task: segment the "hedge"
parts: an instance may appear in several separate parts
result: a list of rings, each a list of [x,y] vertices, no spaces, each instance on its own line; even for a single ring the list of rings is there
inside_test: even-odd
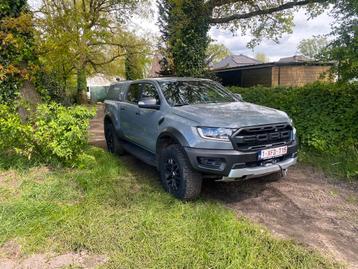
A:
[[[344,84],[329,84],[315,83],[302,87],[278,87],[274,88],[262,87],[245,88],[231,87],[230,90],[236,93],[240,93],[245,101],[279,109],[285,111],[294,121],[300,142],[301,148],[312,150],[316,152],[328,154],[333,156],[344,153],[352,155],[358,156],[358,83]],[[358,176],[358,171],[348,171],[349,175]]]

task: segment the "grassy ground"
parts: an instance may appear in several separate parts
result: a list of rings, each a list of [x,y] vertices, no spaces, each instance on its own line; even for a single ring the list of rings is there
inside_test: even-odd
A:
[[[22,247],[22,251],[29,253],[54,251],[60,253],[71,251],[87,250],[94,253],[107,255],[111,260],[104,266],[110,268],[335,268],[339,266],[293,242],[274,239],[266,230],[244,219],[239,219],[229,210],[214,202],[201,200],[190,203],[181,202],[164,193],[153,175],[147,175],[139,171],[132,171],[124,166],[118,158],[113,157],[99,149],[91,148],[91,153],[96,157],[96,163],[92,167],[80,170],[49,170],[43,167],[22,170],[16,169],[0,169],[0,246],[10,240],[16,240]]]

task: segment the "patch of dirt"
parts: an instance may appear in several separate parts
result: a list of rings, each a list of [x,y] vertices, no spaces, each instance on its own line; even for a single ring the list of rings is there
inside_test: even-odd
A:
[[[261,179],[254,179],[242,182],[221,183],[217,182],[205,182],[203,189],[203,197],[219,201],[231,208],[240,216],[244,216],[265,226],[278,236],[288,239],[294,239],[303,244],[316,249],[325,255],[347,264],[349,268],[358,268],[358,189],[356,184],[348,184],[331,180],[309,167],[298,165],[294,168],[290,169],[289,174],[286,178],[276,182],[266,182]],[[105,148],[105,142],[103,134],[103,107],[97,106],[98,115],[91,123],[90,134],[90,143],[101,148]],[[123,159],[132,171],[144,171],[149,174],[155,174],[155,169],[136,161],[129,161],[126,155]]]
[[[351,268],[358,268],[358,203],[346,199],[350,197],[357,197],[357,193],[349,188],[336,185],[323,177],[321,174],[313,172],[310,168],[299,166],[290,170],[288,177],[276,182],[266,182],[261,179],[255,179],[242,182],[223,183],[215,182],[204,185],[203,193],[205,197],[221,201],[230,208],[234,209],[238,216],[244,216],[266,226],[274,233],[287,239],[293,239],[317,249],[322,253],[346,264]]]
[[[35,181],[35,182],[39,183],[43,183],[50,172],[50,168],[45,166],[39,166],[41,167],[36,167],[30,168],[29,173],[29,177]]]
[[[91,121],[89,132],[89,141],[92,145],[106,149],[106,145],[104,137],[104,131],[103,127],[104,113],[103,106],[101,105],[97,105],[97,114],[95,118]]]
[[[10,258],[15,259],[20,257],[21,252],[21,248],[19,244],[15,241],[7,241],[0,249],[0,261],[2,257],[3,258]]]
[[[12,189],[16,189],[15,190],[20,186],[22,181],[21,181],[16,172],[12,170],[7,170],[9,171],[4,171],[0,173],[0,187]]]
[[[90,254],[84,251],[77,253],[71,252],[63,254],[57,255],[59,254],[49,253],[34,254],[26,257],[18,257],[19,254],[6,256],[0,256],[0,268],[3,269],[55,269],[67,267],[76,267],[87,269],[95,268],[106,263],[108,261],[107,256],[101,255]]]

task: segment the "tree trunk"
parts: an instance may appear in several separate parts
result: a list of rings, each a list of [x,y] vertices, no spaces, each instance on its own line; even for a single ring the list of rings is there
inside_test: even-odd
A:
[[[87,79],[86,75],[86,71],[84,67],[82,68],[77,69],[77,103],[80,104],[84,104],[88,103],[87,92],[87,83],[86,79]]]
[[[18,112],[22,121],[24,122],[27,121],[28,117],[30,116],[29,112],[33,112],[36,110],[36,106],[41,103],[41,96],[40,96],[32,82],[25,80],[20,90],[20,94],[21,104],[18,109]],[[24,103],[26,104],[24,107]]]

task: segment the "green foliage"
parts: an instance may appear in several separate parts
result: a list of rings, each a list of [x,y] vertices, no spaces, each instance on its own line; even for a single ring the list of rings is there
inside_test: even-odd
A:
[[[337,72],[340,81],[358,80],[358,1],[354,0],[340,0],[336,2],[333,10],[333,14],[335,19],[335,23],[331,35],[335,38],[321,55],[324,59],[334,61],[337,63],[332,70]]]
[[[124,74],[119,74],[124,67],[123,63],[127,47],[136,47],[138,42],[136,41],[135,36],[125,31],[124,23],[146,0],[137,1],[131,0],[85,0],[81,1],[43,0],[42,5],[35,21],[37,28],[39,29],[37,37],[39,47],[39,51],[45,51],[46,53],[41,54],[41,61],[49,72],[58,74],[57,78],[66,92],[69,89],[73,91],[72,87],[77,88],[76,93],[78,102],[85,102],[86,87],[85,83],[87,75],[97,73],[101,73],[119,76]]]
[[[148,56],[147,58],[146,52],[148,52],[148,47],[147,49],[144,45],[141,49],[139,44],[138,43],[137,47],[129,47],[126,49],[125,64],[125,76],[127,80],[132,80],[141,79],[145,77],[146,67],[150,62],[150,60]]]
[[[83,154],[85,148],[87,144],[87,130],[89,126],[89,119],[94,116],[94,111],[91,111],[84,107],[79,106],[75,107],[65,107],[53,103],[49,104],[40,104],[35,111],[30,112],[30,116],[26,122],[21,119],[18,113],[8,106],[4,105],[0,105],[0,152],[5,155],[12,156],[16,155],[25,157],[30,160],[37,161],[49,164],[62,164],[68,166],[72,166],[81,165],[81,162],[86,158]]]
[[[66,86],[62,84],[62,80],[58,76],[58,74],[51,72],[47,70],[47,72],[42,65],[41,68],[35,75],[34,83],[38,92],[42,94],[42,95],[46,101],[52,101],[66,105],[69,105],[73,103],[68,95],[66,91]]]
[[[38,56],[39,52],[36,41],[36,32],[33,26],[34,21],[32,15],[28,10],[26,1],[18,0],[13,1],[3,1],[0,5],[1,14],[0,19],[0,103],[4,103],[9,104],[18,98],[20,90],[24,81],[30,81],[43,98],[59,101],[63,101],[63,88],[58,82],[58,76],[45,69],[40,63]]]
[[[270,60],[268,56],[264,53],[263,52],[259,52],[255,54],[255,59],[263,63],[269,62]]]
[[[96,163],[89,169],[47,169],[43,167],[24,172],[0,170],[2,177],[0,188],[0,246],[9,240],[21,243],[21,254],[40,253],[64,253],[85,251],[90,253],[106,255],[108,262],[100,267],[107,268],[273,268],[317,268],[326,269],[343,267],[292,241],[276,239],[266,229],[243,218],[239,218],[232,212],[218,203],[206,200],[189,203],[179,201],[163,191],[158,181],[155,169],[140,166],[134,161],[118,158],[97,148],[92,148],[85,153],[94,157]]]
[[[209,66],[210,66],[219,62],[228,56],[232,55],[231,54],[230,50],[223,45],[224,44],[215,43],[211,42],[208,46],[206,52],[206,65]]]
[[[316,59],[328,45],[328,41],[326,37],[322,36],[313,36],[312,38],[306,39],[301,40],[298,46],[298,49],[301,54],[311,59]]]
[[[0,20],[4,18],[5,17],[16,17],[20,16],[20,13],[28,10],[27,1],[25,0],[2,0],[0,3]]]
[[[0,103],[9,103],[16,99],[19,93],[20,88],[24,80],[31,80],[38,67],[37,55],[34,52],[34,46],[32,20],[31,15],[27,13],[22,13],[17,17],[2,17],[0,20]],[[8,13],[11,14],[18,14],[15,9]]]
[[[297,129],[300,144],[304,149],[327,155],[338,156],[346,156],[338,161],[353,163],[357,159],[358,153],[358,127],[357,123],[358,115],[358,84],[322,84],[316,83],[300,88],[286,88],[282,87],[272,88],[259,87],[251,88],[230,88],[234,92],[238,92],[242,94],[245,101],[251,102],[279,109],[285,111],[294,120],[294,124]],[[345,175],[349,177],[358,177],[358,167],[356,165],[351,167],[350,171],[346,171]]]
[[[206,66],[207,49],[209,42],[208,32],[209,28],[209,24],[204,1],[200,0],[184,0],[180,1],[168,0],[158,1],[160,18],[159,23],[165,48],[167,54],[164,55],[173,66],[171,68],[173,73],[178,76],[194,76],[198,77],[203,76]]]
[[[208,32],[211,26],[218,26],[230,30],[234,33],[239,29],[242,35],[248,32],[254,37],[248,45],[252,48],[259,43],[264,37],[272,39],[278,42],[283,33],[291,33],[293,24],[293,12],[295,7],[308,5],[308,11],[313,17],[321,13],[324,9],[328,7],[330,0],[314,0],[305,2],[287,1],[279,1],[273,2],[268,0],[260,1],[250,1],[232,0],[228,1],[214,0],[209,1],[201,0],[157,0],[159,8],[159,24],[162,35],[164,46],[160,48],[166,61],[163,66],[168,69],[161,72],[165,74],[171,73],[180,76],[202,76],[205,72],[205,60],[207,47],[209,43]]]
[[[78,104],[85,103],[87,102],[87,98],[86,94],[87,88],[87,78],[85,66],[84,66],[81,68],[77,69],[77,102]]]

